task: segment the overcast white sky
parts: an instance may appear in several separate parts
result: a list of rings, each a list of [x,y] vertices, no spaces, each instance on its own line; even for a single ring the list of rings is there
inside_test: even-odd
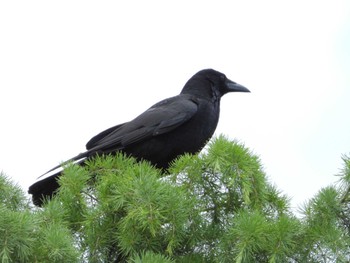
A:
[[[335,175],[342,166],[341,155],[350,152],[350,6],[347,1],[154,1],[0,1],[0,169],[26,189],[41,174],[62,161],[84,150],[85,143],[95,134],[109,127],[131,119],[159,100],[178,94],[187,80],[199,70],[210,67],[225,73],[228,77],[250,89],[250,94],[228,94],[222,99],[221,118],[216,133],[238,139],[260,156],[270,181],[292,198],[293,207],[299,205],[312,196],[321,188],[337,181]]]

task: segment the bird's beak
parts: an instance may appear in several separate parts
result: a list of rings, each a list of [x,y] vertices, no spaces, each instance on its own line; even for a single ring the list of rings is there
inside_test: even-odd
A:
[[[228,92],[250,92],[247,88],[243,86],[228,79],[226,81],[226,85]]]

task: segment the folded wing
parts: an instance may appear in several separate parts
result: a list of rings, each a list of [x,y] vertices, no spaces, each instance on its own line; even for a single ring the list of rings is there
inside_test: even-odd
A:
[[[159,135],[170,132],[189,120],[194,116],[198,109],[196,101],[187,96],[181,95],[159,102],[140,115],[133,120],[110,128],[93,137],[86,145],[88,152],[108,152],[121,150],[129,146],[146,140]]]

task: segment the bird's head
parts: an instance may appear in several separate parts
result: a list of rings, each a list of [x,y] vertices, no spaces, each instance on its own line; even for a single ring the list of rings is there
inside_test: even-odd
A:
[[[223,95],[229,92],[250,92],[248,89],[241,85],[230,80],[222,73],[212,69],[205,69],[198,72],[189,79],[180,94],[190,94],[211,99],[216,98],[220,99]]]

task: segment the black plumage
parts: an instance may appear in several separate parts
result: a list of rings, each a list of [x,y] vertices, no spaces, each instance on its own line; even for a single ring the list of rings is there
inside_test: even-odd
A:
[[[98,154],[112,154],[120,151],[132,156],[139,160],[148,160],[155,166],[163,169],[167,169],[170,163],[177,157],[185,153],[195,154],[201,150],[214,133],[219,119],[220,107],[220,100],[223,95],[229,92],[249,92],[248,89],[228,79],[224,74],[212,69],[206,69],[200,71],[188,80],[184,87],[179,95],[160,101],[131,121],[110,128],[94,136],[86,145],[86,151],[68,160],[69,161],[76,161],[82,164],[85,160]],[[43,197],[48,197],[52,196],[58,187],[57,178],[61,172],[57,173],[39,181],[30,186],[29,193],[33,195],[33,203],[41,206]],[[47,173],[51,172],[61,166],[56,166]]]

